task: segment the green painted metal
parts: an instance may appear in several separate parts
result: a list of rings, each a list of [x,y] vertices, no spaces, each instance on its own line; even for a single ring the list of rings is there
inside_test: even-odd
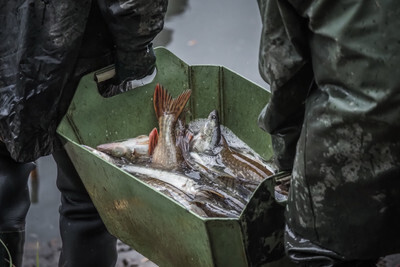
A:
[[[228,69],[218,66],[189,66],[164,48],[157,48],[157,75],[154,81],[150,84],[110,98],[103,98],[98,92],[93,72],[82,78],[67,114],[59,126],[58,131],[65,141],[65,147],[108,230],[124,242],[161,266],[255,266],[282,257],[283,206],[275,203],[270,193],[273,189],[273,178],[263,181],[239,219],[203,218],[187,210],[178,203],[158,192],[136,178],[99,158],[80,145],[83,144],[94,147],[99,144],[132,137],[142,134],[148,134],[157,124],[153,108],[152,100],[155,84],[160,82],[174,97],[190,87],[193,91],[189,104],[190,114],[187,119],[206,117],[211,110],[218,109],[221,115],[222,123],[235,132],[238,136],[266,159],[271,158],[272,152],[269,136],[257,127],[258,114],[269,99],[269,93],[262,88]]]

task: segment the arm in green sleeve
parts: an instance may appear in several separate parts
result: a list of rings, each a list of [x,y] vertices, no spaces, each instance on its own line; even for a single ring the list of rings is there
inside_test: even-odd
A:
[[[288,170],[292,169],[295,154],[296,146],[301,130],[304,117],[305,102],[308,92],[313,80],[313,73],[309,57],[307,20],[297,14],[295,9],[287,2],[280,0],[258,0],[263,24],[260,49],[259,62],[259,69],[262,76],[270,86],[271,90],[271,99],[259,116],[259,126],[266,131],[271,134],[276,163],[281,170]]]

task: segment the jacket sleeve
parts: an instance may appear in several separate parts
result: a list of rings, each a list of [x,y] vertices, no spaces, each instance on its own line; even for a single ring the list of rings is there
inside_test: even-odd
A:
[[[116,82],[119,83],[129,78],[134,79],[140,79],[146,76],[152,72],[155,66],[155,57],[152,46],[152,42],[156,35],[162,30],[164,23],[164,19],[168,4],[168,0],[97,0],[100,8],[112,35],[116,46],[116,70],[117,76]]]
[[[258,0],[263,25],[260,48],[259,61],[259,67],[260,73],[264,80],[270,85],[271,93],[271,97],[269,102],[260,114],[258,123],[261,128],[271,134],[275,160],[280,170],[292,170],[296,150],[296,146],[301,130],[304,117],[305,102],[308,92],[313,81],[313,73],[309,57],[307,20],[297,14],[295,9],[287,2],[282,0]]]

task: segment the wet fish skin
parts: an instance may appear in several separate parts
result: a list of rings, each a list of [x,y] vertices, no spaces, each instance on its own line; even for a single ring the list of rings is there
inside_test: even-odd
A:
[[[213,166],[221,167],[225,166],[224,170],[219,172],[225,172],[227,176],[239,177],[240,178],[251,181],[259,181],[273,174],[273,173],[260,163],[230,148],[225,138],[221,132],[221,127],[217,110],[213,110],[209,115],[206,121],[197,134],[192,138],[189,149],[190,156],[195,159],[203,166],[213,169]],[[208,157],[209,161],[210,162],[204,162],[208,158],[201,154],[206,154],[212,156],[216,156],[216,158]],[[200,163],[200,159],[203,161]]]
[[[199,182],[210,187],[218,188],[227,192],[233,197],[238,199],[244,203],[247,202],[252,192],[240,184],[237,178],[217,169],[218,163],[214,161],[218,158],[216,156],[212,156],[205,154],[192,152],[188,153],[188,148],[184,148],[183,151],[185,162],[190,168],[196,171],[201,174],[200,176],[201,178]],[[209,161],[203,161],[206,157]],[[224,169],[221,165],[220,168]]]
[[[230,173],[238,177],[246,180],[260,182],[264,179],[274,174],[272,171],[268,169],[260,163],[240,153],[235,151],[229,147],[224,137],[225,136],[221,136],[223,145],[223,149],[220,151],[221,159],[222,163],[226,166]]]
[[[187,165],[203,174],[207,177],[209,185],[224,191],[231,196],[239,200],[243,203],[247,203],[250,198],[252,193],[259,183],[257,182],[242,178],[226,165],[222,159],[220,153],[223,147],[220,143],[222,135],[218,117],[218,113],[215,109],[209,115],[207,119],[202,119],[198,120],[199,124],[193,128],[193,124],[189,126],[190,133],[195,132],[194,136],[191,140],[187,140],[180,144],[183,156]]]
[[[81,145],[95,155],[108,162],[115,165],[120,166],[124,164],[126,162],[122,160],[111,156],[103,152],[86,145]]]
[[[219,117],[217,110],[213,110],[209,115],[204,125],[197,134],[195,134],[190,144],[190,151],[201,153],[205,153],[209,154],[213,153],[213,149],[219,145],[221,138],[221,133]]]
[[[144,157],[149,157],[149,136],[145,135],[141,135],[134,138],[132,138],[122,141],[103,144],[97,146],[96,149],[100,151],[108,154],[115,157],[123,157],[131,161],[134,161],[139,158]]]
[[[219,200],[220,203],[225,205],[225,208],[235,210],[239,212],[240,213],[245,207],[247,203],[247,201],[242,201],[242,200],[232,196],[225,191],[218,187],[205,187],[200,190],[201,194],[202,193],[206,192],[212,196],[213,196],[212,199]]]
[[[224,199],[223,196],[218,196],[218,194],[213,193],[209,191],[202,191],[194,198],[193,202],[199,207],[210,217],[222,217],[227,218],[225,217],[235,218],[239,217],[242,209],[244,209],[244,205],[242,208],[238,208],[229,201],[232,199]]]
[[[211,172],[217,177],[224,177],[225,181],[230,181],[238,184],[230,188],[238,187],[239,184],[253,190],[257,187],[258,183],[273,173],[261,163],[229,147],[224,135],[222,133],[217,110],[213,110],[190,142],[189,147],[182,146],[183,155],[188,165],[200,171]],[[225,179],[227,177],[237,178],[235,179]]]
[[[219,188],[239,200],[243,203],[247,203],[252,193],[259,183],[251,181],[241,179],[237,177],[233,174],[227,174],[225,166],[218,163],[220,159],[218,155],[217,156],[213,156],[191,152],[189,157],[186,162],[191,168],[196,170],[202,174],[206,181],[203,180],[203,183],[216,188]]]
[[[216,177],[215,181],[238,199],[243,201],[244,203],[248,202],[252,194],[259,184],[251,181],[239,179],[239,178],[231,176],[225,176],[221,175]]]
[[[121,166],[121,169],[135,176],[140,176],[142,180],[146,180],[142,177],[150,177],[159,180],[157,184],[163,183],[168,184],[163,186],[171,186],[176,188],[184,193],[193,199],[193,203],[197,206],[211,209],[213,207],[221,212],[225,209],[235,211],[238,215],[245,206],[245,201],[239,200],[223,191],[221,188],[215,187],[215,184],[200,184],[183,174],[167,170],[155,168],[150,168],[143,166],[130,164]],[[217,204],[215,198],[218,197],[223,200],[223,203]],[[201,212],[194,210],[195,208],[189,205],[190,209],[200,215]],[[199,205],[199,197],[203,196],[201,199],[203,204]],[[226,216],[230,216],[229,212],[225,212]],[[210,196],[210,199],[205,199]],[[226,206],[221,207],[222,204]],[[203,205],[205,202],[207,205]]]
[[[152,161],[154,164],[164,168],[171,169],[178,167],[183,160],[181,152],[176,143],[175,129],[178,118],[183,110],[191,94],[191,90],[186,90],[174,99],[171,96],[162,86],[158,84],[155,89],[153,100],[155,113],[158,119],[159,129],[159,133],[157,145],[155,147],[152,157]]]
[[[207,213],[202,209],[193,203],[193,197],[191,197],[182,191],[175,187],[156,178],[148,178],[144,179],[141,179],[147,184],[148,184],[154,188],[158,191],[164,194],[177,202],[183,206],[187,209],[203,217],[208,217]]]
[[[151,168],[144,166],[130,164],[121,166],[121,169],[135,176],[137,174],[143,175],[149,177],[156,178],[177,188],[181,190],[187,194],[193,196],[197,193],[200,186],[193,180],[182,174],[175,172],[167,170],[152,167]]]

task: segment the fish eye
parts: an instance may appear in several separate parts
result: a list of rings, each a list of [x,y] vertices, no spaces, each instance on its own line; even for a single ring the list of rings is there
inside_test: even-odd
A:
[[[216,119],[216,115],[212,115],[211,119],[212,117],[212,119]]]

